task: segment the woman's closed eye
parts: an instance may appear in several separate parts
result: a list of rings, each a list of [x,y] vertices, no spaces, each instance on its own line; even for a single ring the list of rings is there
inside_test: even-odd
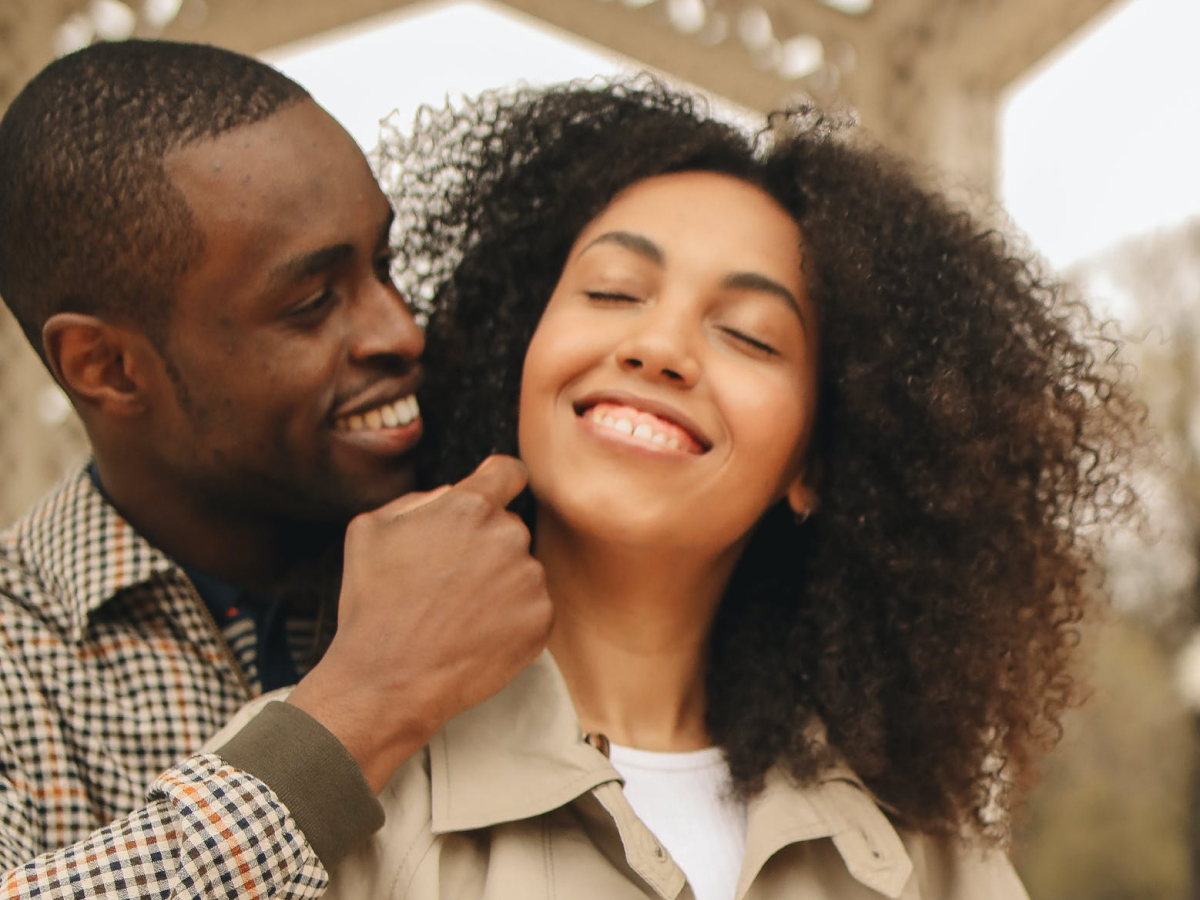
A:
[[[591,300],[602,302],[617,303],[636,303],[641,301],[641,298],[631,293],[617,290],[585,290],[584,294]]]
[[[779,350],[771,344],[742,330],[727,326],[720,326],[719,330],[736,341],[756,351],[773,356],[779,355]]]

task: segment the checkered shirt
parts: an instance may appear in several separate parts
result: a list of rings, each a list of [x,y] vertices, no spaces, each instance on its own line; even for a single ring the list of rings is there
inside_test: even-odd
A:
[[[0,537],[0,872],[0,897],[320,897],[327,873],[285,807],[265,783],[198,748],[258,692],[190,582],[175,563],[147,543],[108,504],[81,470]]]

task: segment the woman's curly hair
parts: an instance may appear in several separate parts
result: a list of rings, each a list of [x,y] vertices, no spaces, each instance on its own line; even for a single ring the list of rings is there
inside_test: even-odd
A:
[[[757,136],[711,117],[702,101],[645,79],[489,94],[439,112],[423,109],[411,138],[386,135],[376,156],[381,178],[398,209],[398,273],[428,320],[425,475],[431,484],[461,478],[491,451],[515,453],[521,361],[577,235],[620,191],[643,178],[689,169],[723,172],[760,186],[791,213],[803,233],[805,281],[818,313],[820,337],[818,424],[811,451],[818,475],[819,510],[800,526],[781,505],[765,514],[734,575],[713,624],[707,673],[708,726],[743,793],[755,793],[768,769],[779,762],[801,781],[818,778],[839,755],[903,825],[924,831],[1002,841],[1022,776],[1059,734],[1059,720],[1077,688],[1068,668],[1083,613],[1097,592],[1098,525],[1134,504],[1124,471],[1142,419],[1090,314],[1004,237],[931,191],[898,159],[813,110],[776,114]]]

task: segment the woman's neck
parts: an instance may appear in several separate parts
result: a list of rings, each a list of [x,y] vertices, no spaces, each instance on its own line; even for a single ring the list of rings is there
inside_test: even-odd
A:
[[[703,551],[625,546],[594,540],[539,521],[535,554],[545,568],[556,617],[549,645],[570,691],[585,732],[601,732],[615,743],[657,751],[680,751],[704,748],[712,744],[705,725],[705,665],[709,627],[737,559],[736,550],[717,557]]]

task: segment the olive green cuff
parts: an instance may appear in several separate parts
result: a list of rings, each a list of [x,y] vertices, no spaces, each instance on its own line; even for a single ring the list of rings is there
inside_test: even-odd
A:
[[[261,780],[279,797],[326,869],[384,824],[384,810],[367,782],[357,762],[335,736],[308,714],[289,704],[273,700],[217,751],[226,761]]]

